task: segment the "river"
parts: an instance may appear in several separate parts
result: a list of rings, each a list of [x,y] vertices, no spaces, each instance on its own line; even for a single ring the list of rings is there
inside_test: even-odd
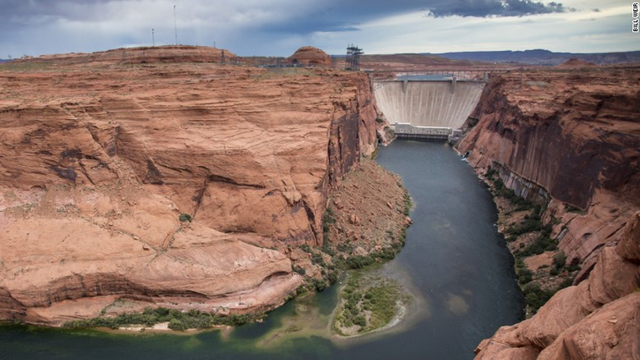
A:
[[[310,359],[315,358],[346,359],[470,359],[477,344],[484,338],[491,336],[500,326],[513,324],[522,319],[524,302],[516,282],[512,260],[502,237],[495,228],[497,213],[488,190],[471,169],[454,151],[444,144],[406,141],[396,141],[390,146],[379,150],[378,163],[401,176],[415,204],[411,214],[414,224],[408,231],[406,245],[397,257],[382,268],[384,274],[399,279],[416,295],[415,305],[404,320],[395,328],[358,339],[332,340],[327,331],[327,325],[336,301],[336,285],[316,295],[292,301],[271,313],[263,323],[244,326],[229,332],[209,331],[188,335],[154,334],[130,335],[89,330],[62,330],[20,326],[0,327],[0,359],[27,359],[32,358],[65,359],[80,358],[103,359],[235,359],[251,358],[272,359]]]

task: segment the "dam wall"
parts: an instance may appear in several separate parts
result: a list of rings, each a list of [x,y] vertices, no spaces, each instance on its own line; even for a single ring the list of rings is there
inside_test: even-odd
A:
[[[391,124],[399,123],[404,124],[410,124],[415,127],[433,127],[457,129],[462,127],[467,118],[477,105],[485,83],[474,81],[457,81],[453,80],[423,81],[374,81],[374,94],[379,108]]]

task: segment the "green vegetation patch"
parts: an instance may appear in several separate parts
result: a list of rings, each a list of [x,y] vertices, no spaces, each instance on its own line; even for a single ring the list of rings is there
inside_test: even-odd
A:
[[[524,285],[532,281],[533,277],[533,272],[527,268],[522,259],[517,257],[516,262],[516,276],[518,277],[518,281],[520,285]]]
[[[575,206],[569,204],[565,204],[566,210],[567,212],[571,212],[576,213],[583,214],[586,212],[581,209]]]
[[[376,275],[354,271],[350,275],[339,293],[339,303],[332,324],[333,333],[343,336],[352,336],[362,334],[383,328],[388,325],[399,315],[402,308],[409,300],[409,296],[396,281]]]
[[[409,216],[410,212],[411,209],[413,204],[411,198],[410,194],[409,194],[408,190],[404,189],[404,203],[405,207],[404,208],[404,212],[405,216]],[[405,229],[406,231],[406,226]]]
[[[529,283],[523,287],[523,292],[529,309],[532,314],[536,314],[541,307],[548,302],[549,299],[559,291],[567,287],[571,286],[573,282],[573,278],[568,278],[561,282],[557,287],[549,289],[541,289],[540,285],[536,283]]]
[[[328,238],[331,225],[335,224],[336,223],[335,214],[333,213],[333,209],[330,205],[324,212],[322,225],[323,223],[323,247],[327,247],[328,245]]]
[[[530,211],[519,223],[513,224],[504,230],[507,243],[515,241],[522,235],[534,234],[535,240],[527,245],[521,243],[521,249],[513,251],[517,279],[526,299],[528,314],[534,314],[558,291],[572,284],[576,273],[581,268],[575,263],[567,264],[567,257],[561,250],[555,254],[551,266],[542,266],[534,272],[527,268],[524,262],[525,258],[543,253],[547,251],[558,251],[558,240],[551,237],[553,225],[557,225],[561,222],[552,216],[550,221],[546,225],[542,220],[543,209],[541,205],[532,202],[517,195],[514,191],[507,188],[499,177],[499,172],[495,169],[490,168],[484,176],[491,182],[494,196],[506,198],[515,208],[512,212]],[[543,288],[542,284],[551,277],[560,276],[562,282],[556,286]],[[566,203],[567,211],[582,211]]]
[[[254,314],[232,314],[224,316],[212,313],[208,313],[195,310],[184,312],[177,310],[160,307],[155,309],[147,307],[140,313],[126,313],[111,317],[102,316],[85,320],[78,320],[67,322],[63,326],[67,328],[91,328],[102,327],[116,329],[123,326],[134,325],[141,325],[149,327],[159,323],[168,322],[170,330],[183,331],[189,329],[205,329],[217,326],[238,326],[253,322],[262,319],[266,316],[264,313]]]

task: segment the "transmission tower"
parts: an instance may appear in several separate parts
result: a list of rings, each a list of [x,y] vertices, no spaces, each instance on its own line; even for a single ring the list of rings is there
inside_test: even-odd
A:
[[[177,26],[176,13],[176,5],[174,5],[174,23],[175,41],[175,45],[178,45]]]
[[[346,70],[359,71],[359,64],[360,56],[365,53],[358,47],[352,44],[350,44],[347,48],[346,66]]]

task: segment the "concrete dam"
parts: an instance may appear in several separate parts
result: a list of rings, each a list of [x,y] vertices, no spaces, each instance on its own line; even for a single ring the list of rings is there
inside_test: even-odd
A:
[[[470,114],[477,105],[484,87],[484,82],[473,80],[458,80],[454,77],[433,79],[422,79],[418,76],[417,79],[377,80],[373,81],[374,94],[379,108],[391,124],[399,138],[449,139],[456,135]]]

